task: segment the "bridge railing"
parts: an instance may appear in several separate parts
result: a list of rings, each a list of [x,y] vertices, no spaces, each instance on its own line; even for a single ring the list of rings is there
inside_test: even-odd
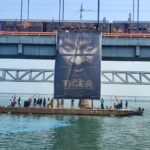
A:
[[[0,36],[6,35],[11,36],[55,36],[56,34],[56,32],[20,32],[16,31],[18,32],[6,31],[0,31]],[[150,34],[138,33],[103,33],[103,35],[102,33],[103,37],[117,37],[122,38],[120,37],[125,38],[150,38]]]
[[[0,36],[6,35],[11,36],[52,36],[56,35],[56,32],[18,32],[4,31],[0,31]]]
[[[103,35],[102,33],[103,37],[116,37],[129,38],[150,38],[150,34],[138,33],[103,33]]]

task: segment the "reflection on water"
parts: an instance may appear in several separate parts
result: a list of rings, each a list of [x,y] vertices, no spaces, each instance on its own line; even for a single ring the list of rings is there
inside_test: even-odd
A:
[[[144,116],[120,117],[104,117],[82,116],[68,116],[58,115],[46,116],[26,115],[22,115],[0,114],[0,149],[5,150],[28,150],[26,149],[35,150],[71,150],[133,150],[150,150],[150,145],[149,141],[150,137],[150,130],[149,126],[150,122],[150,110],[148,104],[146,102],[145,107],[145,111]]]

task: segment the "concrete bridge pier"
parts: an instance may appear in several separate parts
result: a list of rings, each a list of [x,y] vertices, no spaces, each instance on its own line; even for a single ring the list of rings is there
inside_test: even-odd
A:
[[[79,107],[82,108],[91,108],[91,99],[80,99],[79,102]]]

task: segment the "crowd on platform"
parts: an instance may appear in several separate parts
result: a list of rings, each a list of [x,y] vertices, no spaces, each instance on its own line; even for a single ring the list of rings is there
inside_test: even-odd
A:
[[[15,96],[11,98],[10,101],[10,107],[27,107],[42,108],[54,108],[54,100],[56,104],[55,108],[64,108],[64,99],[60,99],[62,100],[51,98],[52,99],[48,98],[46,100],[45,96],[44,98],[40,97],[36,98],[37,97],[32,98],[34,99],[30,98],[27,100],[23,101],[23,103],[22,105],[21,97],[16,98],[16,96]],[[74,108],[74,99],[71,99],[71,108]]]
[[[24,103],[22,105],[21,97],[16,98],[16,96],[15,96],[10,99],[10,107],[25,107],[42,108],[62,108],[63,110],[64,106],[64,99],[54,99],[53,97],[51,98],[47,98],[37,97],[39,98],[33,97],[28,99],[22,102]],[[117,103],[114,103],[114,105],[109,107],[110,106],[104,106],[104,100],[102,97],[100,101],[101,103],[101,109],[125,109],[123,108],[127,109],[128,107],[128,102],[126,99],[125,103],[125,107],[123,107],[123,102],[121,99],[120,101],[116,98]],[[71,104],[70,104],[72,109],[74,108],[74,104],[75,100],[73,99],[71,99]],[[93,100],[91,100],[91,108],[93,108]],[[80,106],[80,102],[81,102],[79,99],[79,108]],[[54,103],[55,101],[55,105],[54,107]]]

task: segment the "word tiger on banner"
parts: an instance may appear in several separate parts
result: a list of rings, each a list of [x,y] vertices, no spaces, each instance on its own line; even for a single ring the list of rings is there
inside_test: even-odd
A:
[[[58,34],[58,48],[55,66],[54,92],[54,97],[56,98],[75,99],[83,99],[87,98],[94,99],[99,99],[100,97],[100,87],[101,81],[100,83],[101,66],[100,41],[100,34],[96,32],[63,32]]]

